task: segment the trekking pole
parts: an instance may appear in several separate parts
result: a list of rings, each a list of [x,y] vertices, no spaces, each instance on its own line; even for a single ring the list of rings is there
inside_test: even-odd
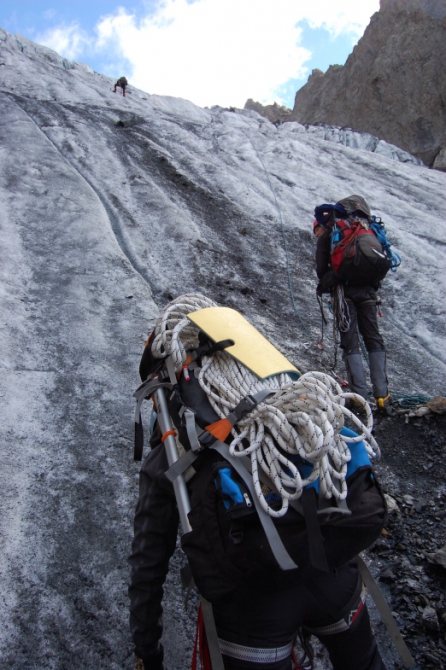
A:
[[[169,413],[165,396],[164,388],[160,388],[154,393],[155,397],[158,414],[158,419],[166,452],[169,468],[179,459],[179,455],[172,423]],[[192,529],[187,515],[191,509],[189,497],[185,481],[183,475],[179,475],[173,482],[174,491],[178,507],[181,525],[184,533],[189,533]]]
[[[175,438],[175,433],[169,413],[164,388],[159,388],[154,394],[157,408],[158,420],[162,435],[162,440],[165,446],[168,463],[170,468],[179,458],[179,454]],[[212,670],[224,670],[224,665],[219,646],[217,633],[211,603],[200,595],[200,597],[209,651],[211,660]],[[187,515],[191,508],[189,497],[184,477],[181,473],[173,482],[173,486],[178,508],[181,525],[184,533],[189,533],[192,529]]]

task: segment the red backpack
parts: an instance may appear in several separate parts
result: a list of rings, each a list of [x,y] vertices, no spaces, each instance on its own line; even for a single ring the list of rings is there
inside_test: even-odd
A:
[[[390,268],[390,263],[385,250],[367,220],[357,217],[347,217],[343,219],[336,219],[331,233],[331,264],[337,275],[343,282],[352,285],[372,285],[381,281],[385,276]]]

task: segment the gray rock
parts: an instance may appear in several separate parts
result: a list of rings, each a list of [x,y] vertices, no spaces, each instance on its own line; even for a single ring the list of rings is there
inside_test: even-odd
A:
[[[446,169],[446,110],[443,102],[446,98],[446,79],[444,75],[444,63],[446,59],[446,42],[444,38],[446,27],[446,5],[443,0],[381,0],[381,10],[373,15],[364,35],[355,48],[344,66],[331,65],[325,73],[320,70],[313,70],[306,85],[297,92],[293,111],[289,118],[303,124],[327,123],[336,126],[348,126],[357,131],[368,132],[411,153],[428,165],[441,170]]]
[[[422,617],[423,626],[428,630],[437,631],[440,629],[439,621],[435,609],[429,606],[423,610]]]
[[[426,557],[429,563],[436,564],[446,568],[446,545],[436,552],[426,554]]]
[[[437,414],[442,414],[446,413],[446,399],[440,396],[436,396],[431,400],[427,403],[427,407],[433,412]],[[446,164],[445,167],[446,170]]]
[[[280,106],[275,102],[271,105],[267,105],[265,106],[260,103],[255,101],[252,99],[248,99],[244,107],[246,109],[255,111],[266,118],[273,123],[282,122],[289,120],[292,110],[284,106]]]
[[[433,168],[442,171],[446,171],[446,147],[443,147],[439,152],[433,164]]]
[[[385,493],[384,495],[386,502],[389,514],[393,514],[399,512],[399,509],[398,504],[394,498],[389,495],[389,494]]]

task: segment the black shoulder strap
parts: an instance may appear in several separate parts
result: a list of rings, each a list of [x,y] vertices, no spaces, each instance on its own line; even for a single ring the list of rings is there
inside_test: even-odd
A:
[[[144,436],[141,415],[141,405],[144,399],[151,396],[157,389],[162,388],[172,389],[172,385],[168,382],[163,382],[157,378],[153,380],[148,380],[139,386],[133,395],[136,399],[135,422],[135,434],[134,457],[134,461],[141,461],[142,459]]]
[[[310,561],[313,567],[324,572],[328,572],[329,568],[323,544],[324,542],[318,518],[317,501],[317,496],[316,491],[312,488],[308,488],[303,491],[301,498],[308,537],[309,547]]]

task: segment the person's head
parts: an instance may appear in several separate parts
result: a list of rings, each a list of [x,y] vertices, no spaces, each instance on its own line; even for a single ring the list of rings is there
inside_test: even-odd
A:
[[[313,232],[317,238],[321,237],[324,233],[326,229],[325,228],[325,227],[316,220],[313,223]]]
[[[370,208],[368,204],[362,196],[356,195],[352,195],[339,201],[335,204],[342,206],[348,214],[356,215],[364,217],[370,221],[371,216],[371,212]]]

